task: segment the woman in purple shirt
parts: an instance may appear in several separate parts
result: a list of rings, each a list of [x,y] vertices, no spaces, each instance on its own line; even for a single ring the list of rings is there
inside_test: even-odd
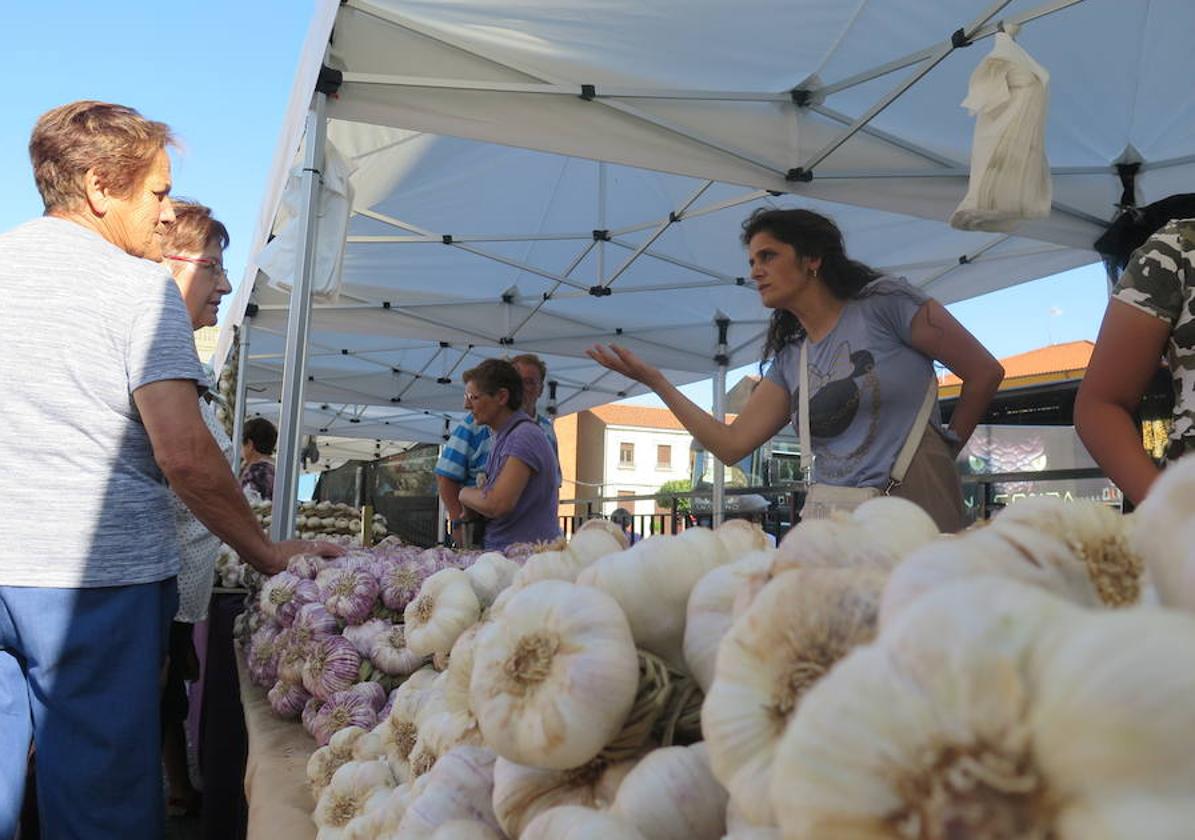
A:
[[[459,499],[463,505],[488,519],[484,541],[485,549],[500,550],[510,544],[556,539],[560,534],[557,513],[557,460],[550,442],[542,429],[521,409],[522,383],[518,370],[508,361],[490,358],[463,374],[466,401],[476,421],[489,427],[495,436],[484,478],[476,488],[462,488]]]

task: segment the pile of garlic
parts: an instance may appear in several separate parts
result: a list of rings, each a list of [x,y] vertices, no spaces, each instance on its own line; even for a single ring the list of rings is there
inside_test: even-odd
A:
[[[922,510],[895,497],[872,500],[850,514],[798,525],[775,551],[745,522],[651,538],[628,548],[599,524],[581,530],[568,545],[547,547],[522,563],[495,555],[429,576],[406,608],[406,644],[432,661],[407,678],[371,730],[343,730],[313,755],[309,768],[321,838],[641,838],[645,840],[966,839],[1186,838],[1195,819],[1195,761],[1179,736],[1193,716],[1195,617],[1156,605],[1195,606],[1195,561],[1174,536],[1195,528],[1182,493],[1195,479],[1193,460],[1172,468],[1137,514],[1126,518],[1098,505],[1037,498],[1012,506],[991,523],[956,536],[939,536]],[[680,737],[688,711],[699,709],[699,730]]]

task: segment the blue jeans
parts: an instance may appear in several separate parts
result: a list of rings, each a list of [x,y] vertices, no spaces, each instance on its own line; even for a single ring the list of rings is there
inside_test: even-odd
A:
[[[35,743],[38,804],[43,837],[67,840],[160,840],[164,832],[159,713],[159,679],[169,625],[177,607],[177,582],[172,578],[160,582],[117,587],[74,589],[0,586],[0,840],[14,835],[22,797],[29,743]]]

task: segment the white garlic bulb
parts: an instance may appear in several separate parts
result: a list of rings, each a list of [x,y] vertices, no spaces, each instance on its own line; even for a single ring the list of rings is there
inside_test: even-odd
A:
[[[480,604],[466,573],[456,568],[447,568],[435,573],[425,580],[417,595],[404,609],[404,618],[407,647],[416,654],[422,656],[448,652],[459,635],[478,620],[480,613]]]
[[[885,627],[904,609],[924,593],[952,581],[977,576],[996,575],[1032,585],[1083,606],[1098,607],[1101,603],[1098,593],[1088,574],[1086,564],[1062,541],[1051,535],[1018,523],[1009,522],[1000,528],[988,527],[958,536],[944,537],[911,553],[891,574],[884,593],[880,619],[881,627]]]
[[[580,806],[562,806],[546,811],[535,818],[518,840],[615,840],[647,840],[643,835],[621,818],[610,813],[598,811]]]
[[[475,820],[460,820],[454,819],[440,825],[431,836],[431,840],[504,840],[503,835],[498,833],[486,823]]]
[[[585,567],[607,555],[619,552],[626,549],[625,541],[616,536],[606,529],[600,528],[582,528],[575,533],[565,548],[565,552],[573,558],[580,567]]]
[[[519,589],[541,580],[561,580],[573,583],[583,567],[573,555],[557,550],[550,550],[531,555],[515,575],[511,585],[511,589]]]
[[[727,788],[740,809],[751,822],[764,825],[774,822],[769,794],[773,760],[779,740],[806,692],[856,646],[874,638],[883,579],[883,572],[817,568],[786,571],[767,584],[744,615],[736,620],[718,648],[714,680],[702,708],[702,727],[715,777]]]
[[[394,787],[394,779],[385,763],[377,761],[360,762],[350,761],[337,769],[328,785],[321,794],[312,818],[324,833],[324,829],[344,829],[352,819],[363,813],[365,804],[376,789],[383,788],[388,789]]]
[[[596,588],[612,596],[625,613],[637,646],[657,655],[678,669],[684,670],[683,643],[686,609],[692,589],[704,574],[729,559],[725,547],[712,531],[702,528],[691,528],[676,536],[653,536],[636,544],[626,551],[604,557],[582,571],[577,578],[577,584]]]
[[[772,565],[775,549],[766,549],[750,552],[734,563],[716,567],[701,578],[692,590],[686,610],[686,619],[683,640],[683,655],[689,670],[704,692],[708,692],[713,679],[718,645],[732,624],[735,599],[739,588],[753,575],[766,572]]]
[[[465,570],[476,595],[483,609],[489,607],[501,591],[508,587],[519,570],[519,565],[499,552],[488,552],[479,556],[476,561]]]
[[[688,747],[675,746],[653,750],[634,767],[620,786],[610,813],[619,814],[646,837],[655,840],[719,840],[726,824],[727,793],[710,771],[705,744],[699,743]]]
[[[1102,604],[1113,607],[1130,605],[1140,602],[1145,581],[1143,561],[1130,547],[1127,537],[1124,516],[1104,504],[1087,500],[1066,501],[1051,496],[1034,496],[1015,502],[995,517],[991,526],[998,530],[1013,524],[1025,526],[1063,540],[1084,565]]]
[[[499,827],[491,803],[493,787],[495,755],[490,749],[472,746],[459,746],[445,753],[430,771],[426,785],[420,794],[408,804],[395,840],[422,840],[432,834],[438,825],[453,819],[464,819],[481,821],[496,831]]]
[[[469,700],[486,743],[503,757],[519,763],[551,769],[575,768],[591,760],[620,730],[633,703],[638,685],[638,658],[625,615],[611,598],[596,590],[559,581],[540,581],[516,592],[499,618],[489,623],[476,642]]]
[[[1028,586],[996,577],[978,577],[943,585],[910,605],[873,645],[857,649],[807,694],[781,742],[772,781],[773,804],[785,838],[861,837],[910,838],[957,836],[1077,839],[1178,837],[1176,812],[1191,813],[1189,792],[1195,788],[1195,754],[1176,733],[1195,731],[1195,709],[1187,700],[1195,690],[1195,617],[1159,609],[1087,611]]]
[[[624,550],[629,546],[627,538],[620,526],[607,519],[596,517],[586,521],[578,528],[576,533],[579,533],[591,530],[600,530],[604,531],[614,538],[619,546],[619,550]]]
[[[1132,526],[1127,530],[1130,549],[1144,560],[1161,603],[1165,605],[1195,611],[1195,560],[1192,555],[1189,537],[1195,517],[1195,456],[1188,454],[1166,468],[1150,488],[1146,497],[1132,515]]]
[[[520,837],[532,819],[545,811],[563,805],[578,805],[603,810],[612,804],[622,781],[637,762],[630,760],[609,764],[600,757],[580,767],[569,770],[548,770],[522,765],[500,758],[495,762],[493,804],[495,813],[503,831],[510,837]]]
[[[832,567],[889,570],[896,566],[909,552],[934,540],[939,535],[935,523],[921,507],[910,501],[895,497],[878,497],[864,503],[850,513],[837,513],[828,519],[808,520],[791,529],[779,546],[773,570],[776,574],[790,568]]]

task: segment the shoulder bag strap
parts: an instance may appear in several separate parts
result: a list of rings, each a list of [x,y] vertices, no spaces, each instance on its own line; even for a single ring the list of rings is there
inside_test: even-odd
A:
[[[901,484],[906,473],[921,442],[926,426],[929,421],[931,412],[936,404],[938,385],[936,377],[932,378],[924,399],[903,446],[894,463],[889,483],[885,490],[885,495],[890,494],[892,490]]]
[[[803,476],[807,484],[813,485],[813,466],[814,458],[811,445],[810,423],[809,416],[809,385],[807,349],[808,338],[802,340],[800,359],[798,394],[798,426],[800,449],[800,461]]]

